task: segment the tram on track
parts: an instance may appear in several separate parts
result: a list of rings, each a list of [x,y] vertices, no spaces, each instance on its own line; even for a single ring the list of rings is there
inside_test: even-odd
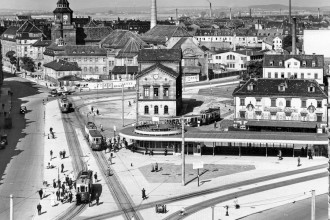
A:
[[[78,175],[78,177],[76,181],[76,191],[77,205],[81,204],[82,203],[89,203],[91,199],[93,187],[93,171],[89,170],[85,171],[80,171]]]
[[[106,144],[105,142],[105,138],[103,136],[100,131],[98,131],[96,126],[95,123],[91,122],[87,122],[87,123],[85,126],[85,136],[89,144],[89,145],[92,149],[93,150],[103,150]]]
[[[71,112],[72,108],[72,103],[68,101],[66,97],[62,97],[60,101],[60,108],[62,113],[67,113]]]

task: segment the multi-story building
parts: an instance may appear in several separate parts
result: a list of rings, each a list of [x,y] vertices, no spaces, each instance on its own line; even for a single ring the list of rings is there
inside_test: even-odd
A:
[[[262,130],[273,129],[281,131],[297,131],[316,132],[316,129],[327,125],[327,96],[316,80],[310,79],[259,79],[255,78],[249,80],[235,89],[233,93],[235,109],[234,111],[235,123],[244,125],[251,130]]]
[[[225,66],[227,70],[233,70],[231,71],[238,70],[246,70],[247,66],[247,62],[250,61],[250,56],[249,56],[246,54],[238,53],[235,51],[229,51],[231,52],[226,52],[212,55],[212,58],[211,63],[213,64],[217,64]]]
[[[18,27],[14,26],[10,26],[1,36],[1,52],[3,65],[4,69],[10,69],[12,65],[11,65],[9,57],[6,55],[10,54],[8,53],[15,54],[17,53],[16,38],[16,33],[18,29]]]
[[[269,55],[265,54],[263,62],[263,78],[285,78],[308,79],[312,79],[316,80],[319,84],[323,84],[324,68],[324,59],[323,55]]]
[[[182,99],[182,81],[181,64],[182,54],[181,50],[175,49],[144,49],[139,52],[138,58],[139,66],[139,72],[136,77],[139,97],[138,100],[138,110],[139,120],[144,120],[141,118],[150,119],[153,117],[161,117],[176,116],[181,113]]]
[[[33,44],[31,45],[32,47],[33,52],[31,57],[35,62],[36,66],[37,64],[37,69],[40,69],[44,63],[44,53],[46,49],[46,47],[50,46],[52,43],[52,41],[50,40],[44,40],[41,38]]]
[[[280,36],[271,36],[264,38],[264,39],[262,43],[262,50],[274,50],[279,51],[283,49],[282,46],[282,42],[283,38]]]
[[[43,74],[44,74],[43,78],[54,83],[59,84],[60,84],[58,80],[62,77],[72,75],[79,77],[81,77],[81,72],[82,74],[81,68],[79,68],[76,62],[69,62],[59,59],[58,59],[45,64],[44,65],[44,70]]]

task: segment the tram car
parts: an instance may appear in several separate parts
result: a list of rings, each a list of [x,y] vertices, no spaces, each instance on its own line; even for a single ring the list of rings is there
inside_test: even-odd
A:
[[[72,107],[72,103],[69,102],[66,97],[63,97],[60,101],[60,108],[62,113],[69,113],[71,111]]]
[[[97,130],[97,127],[94,122],[87,122],[87,124],[85,126],[85,136],[87,140],[88,138],[90,129],[91,130]]]
[[[206,110],[200,112],[201,116],[201,125],[207,125],[217,121],[220,121],[220,108],[210,108]]]
[[[89,170],[85,171],[80,171],[78,175],[78,177],[76,181],[77,205],[81,204],[82,203],[89,203],[90,199],[91,199],[93,183],[93,171]]]
[[[186,126],[193,127],[197,127],[198,123],[201,119],[201,115],[185,115],[184,118],[184,122]],[[165,121],[168,124],[177,125],[181,125],[181,118],[179,115],[178,117],[174,117],[166,118]]]
[[[87,140],[89,144],[93,151],[94,150],[103,150],[105,145],[105,142],[103,136],[100,132],[101,131],[95,130],[89,130],[88,140],[87,138]]]

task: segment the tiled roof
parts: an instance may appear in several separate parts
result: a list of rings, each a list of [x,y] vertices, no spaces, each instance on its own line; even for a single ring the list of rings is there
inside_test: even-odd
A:
[[[100,41],[100,45],[103,47],[108,48],[119,49],[124,48],[124,47],[130,39],[134,38],[138,43],[144,46],[146,46],[146,43],[136,34],[127,30],[114,30],[107,36],[102,40]]]
[[[327,96],[318,83],[314,80],[292,79],[280,79],[263,78],[259,79],[249,79],[245,84],[240,87],[236,88],[233,93],[233,96],[250,96],[257,97],[255,96],[277,97],[319,97],[326,98]],[[285,91],[279,91],[279,85],[285,85]],[[308,90],[310,86],[314,86],[315,90],[314,92],[309,92]],[[253,90],[248,90],[248,85],[253,85]]]
[[[42,37],[44,35],[42,30],[41,30],[34,25],[34,24],[29,21],[26,21],[17,31],[17,38],[20,39],[34,39]],[[31,32],[33,34],[38,34],[35,36],[30,36]]]
[[[145,42],[155,44],[164,44],[172,37],[192,37],[192,35],[188,33],[185,29],[179,26],[169,25],[157,25],[147,32],[141,37]]]
[[[55,60],[49,63],[45,64],[44,63],[44,67],[52,69],[56,71],[81,71],[81,68],[79,68],[77,63],[75,62],[73,63],[69,62],[59,59],[60,60]]]
[[[171,61],[175,61],[180,62],[182,58],[182,51],[178,49],[142,49],[139,53],[138,57],[138,61],[141,62],[150,62]]]
[[[138,55],[139,52],[143,46],[140,44],[142,43],[133,38],[131,38],[127,43],[123,49],[121,49],[116,57],[117,58],[132,58]]]
[[[97,46],[76,45],[74,45],[58,46],[58,45],[54,43],[47,47],[44,53],[46,55],[54,56],[55,55],[54,51],[57,51],[56,55],[59,56],[105,56],[107,55],[107,51],[104,49]]]
[[[148,68],[145,69],[137,74],[136,77],[137,78],[141,77],[146,74],[153,70],[158,68],[159,69],[163,71],[171,76],[175,78],[177,78],[180,74],[175,71],[172,69],[168,67],[167,67],[160,63],[157,63],[153,65]]]
[[[322,55],[270,55],[266,54],[264,57],[263,67],[278,67],[284,68],[284,60],[285,61],[292,58],[299,60],[300,62],[305,61],[306,61],[306,66],[305,68],[323,68],[324,64],[324,56]],[[312,67],[312,61],[315,61],[315,67]],[[280,66],[280,61],[282,61],[283,62],[283,66]],[[270,65],[270,61],[273,61],[273,65],[272,66]],[[301,68],[304,68],[302,65],[301,64]]]
[[[19,28],[15,26],[10,26],[7,30],[6,29],[2,35],[1,34],[1,39],[6,40],[12,41],[16,41],[16,33]],[[8,35],[15,36],[12,38],[8,38]],[[7,37],[4,36],[6,35]]]
[[[34,47],[47,47],[51,45],[52,43],[52,41],[50,40],[39,40],[37,41],[33,44],[31,45]]]
[[[73,11],[68,7],[66,8],[57,8],[53,11],[54,15],[56,13],[72,13]]]
[[[258,36],[278,36],[283,34],[283,29],[260,29],[262,30],[258,30],[257,35]]]
[[[125,74],[126,72],[126,68],[127,70],[128,75],[129,74],[136,74],[138,71],[138,66],[127,66],[127,69],[126,67],[126,66],[115,66],[112,70],[111,72],[114,74]]]
[[[181,49],[182,44],[186,43],[184,42],[189,38],[186,37],[184,37],[180,39],[171,49]]]
[[[106,27],[94,26],[96,27],[90,26],[86,26],[83,28],[86,36],[85,41],[96,41],[96,42],[100,41],[111,33],[114,30],[110,27]]]

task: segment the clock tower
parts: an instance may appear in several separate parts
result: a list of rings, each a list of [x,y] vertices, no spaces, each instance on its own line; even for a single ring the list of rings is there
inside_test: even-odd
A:
[[[69,2],[66,0],[58,0],[57,4],[57,8],[53,11],[54,15],[54,21],[52,25],[52,32],[51,37],[52,35],[52,41],[54,41],[57,39],[61,38],[64,40],[64,44],[67,45],[75,45],[76,43],[76,28],[73,22],[72,23],[73,13],[69,6]]]

